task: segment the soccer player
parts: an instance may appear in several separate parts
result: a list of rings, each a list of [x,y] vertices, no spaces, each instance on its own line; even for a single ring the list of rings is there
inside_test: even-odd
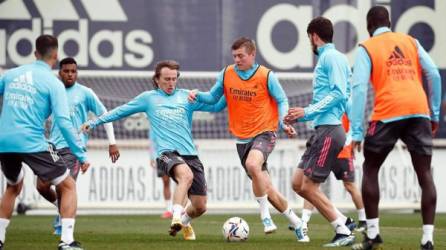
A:
[[[177,183],[173,196],[173,214],[169,234],[174,236],[183,228],[183,235],[186,240],[195,240],[195,234],[190,223],[192,219],[201,215],[206,211],[207,189],[203,166],[197,155],[197,151],[192,138],[192,116],[194,111],[200,111],[219,112],[227,106],[223,99],[216,105],[208,105],[197,103],[191,103],[187,102],[188,90],[176,88],[179,72],[179,65],[176,61],[166,60],[158,63],[155,68],[155,73],[153,77],[153,83],[155,90],[144,92],[128,103],[116,108],[95,120],[87,122],[83,127],[83,131],[95,128],[101,124],[118,120],[138,112],[145,112],[151,124],[152,133],[157,155],[157,165]],[[183,207],[189,197],[191,205],[186,208]]]
[[[65,88],[68,99],[68,108],[70,113],[70,117],[74,128],[80,128],[82,124],[88,120],[88,113],[91,112],[97,116],[101,115],[106,112],[106,108],[92,90],[84,86],[77,82],[77,63],[73,58],[67,57],[60,61],[59,76]],[[56,123],[52,122],[49,141],[54,145],[58,153],[63,160],[70,171],[70,175],[76,180],[79,172],[79,165],[77,159],[70,149],[59,128]],[[39,193],[48,201],[58,207],[58,202],[56,192],[50,188],[52,184],[38,178],[36,187]],[[112,123],[108,123],[104,125],[109,141],[109,155],[113,163],[119,158],[119,151],[115,141]],[[53,224],[55,235],[61,235],[60,215],[57,215]],[[87,134],[81,134],[82,144],[85,149],[88,138]]]
[[[364,142],[364,156],[362,190],[367,220],[367,234],[363,242],[353,246],[353,249],[376,249],[383,243],[379,229],[378,205],[380,196],[378,178],[378,174],[382,164],[398,139],[402,140],[406,145],[409,151],[422,193],[421,202],[421,208],[423,223],[423,233],[421,241],[421,249],[433,249],[433,239],[434,221],[436,206],[436,189],[433,181],[431,168],[432,146],[432,139],[438,128],[439,114],[441,98],[441,79],[437,68],[432,60],[418,41],[409,35],[392,32],[389,14],[386,8],[382,6],[374,6],[367,12],[367,29],[371,37],[360,45],[354,64],[354,73],[352,77],[353,96],[352,125],[353,146],[359,150],[364,136],[363,129],[363,121],[369,80],[375,93],[374,108]],[[423,88],[422,78],[423,71],[429,83],[430,90],[426,93]],[[430,98],[430,108],[428,101]]]
[[[62,233],[58,249],[82,249],[79,242],[75,241],[73,235],[77,205],[76,184],[69,172],[63,160],[52,145],[47,142],[44,133],[44,122],[52,112],[54,118],[54,122],[60,129],[62,134],[73,153],[80,162],[82,171],[86,171],[89,166],[84,151],[82,143],[70,119],[68,108],[66,92],[62,84],[51,71],[57,60],[58,41],[55,37],[48,35],[41,35],[36,40],[36,48],[35,55],[37,59],[34,63],[24,65],[8,71],[0,78],[0,95],[3,95],[3,106],[0,118],[0,160],[3,173],[7,181],[7,186],[1,200],[0,209],[0,250],[5,242],[5,235],[13,210],[16,197],[20,194],[23,184],[24,173],[22,167],[22,162],[26,163],[39,178],[56,186],[56,190],[60,199],[59,211],[61,215]]]
[[[332,171],[337,180],[341,180],[345,188],[351,196],[358,213],[358,224],[354,223],[353,219],[345,216],[335,207],[336,214],[342,219],[350,230],[354,229],[359,232],[363,232],[366,228],[366,218],[364,206],[360,192],[355,183],[355,172],[351,150],[352,145],[351,134],[347,112],[342,116],[342,124],[347,135],[347,138],[344,147],[337,157],[335,164],[333,166]],[[301,218],[303,222],[303,230],[308,232],[308,223],[311,217],[314,206],[306,200],[304,202]]]
[[[232,55],[235,63],[224,68],[217,77],[217,82],[209,92],[199,92],[195,90],[190,92],[189,101],[195,101],[210,104],[216,103],[223,95],[227,102],[229,118],[229,128],[231,132],[237,139],[237,150],[243,167],[252,181],[252,186],[255,197],[260,206],[260,215],[266,234],[274,232],[277,228],[271,218],[268,201],[290,221],[290,225],[295,228],[296,236],[300,241],[303,237],[301,230],[301,221],[289,207],[287,201],[272,184],[268,173],[267,160],[276,143],[276,132],[280,126],[289,136],[294,136],[296,132],[292,126],[285,125],[282,121],[288,110],[288,100],[275,74],[265,67],[255,62],[256,52],[255,42],[249,38],[241,37],[232,44]]]
[[[150,129],[150,135],[149,137],[151,141],[151,146],[150,150],[151,156],[150,164],[152,168],[156,169],[157,175],[157,176],[161,178],[163,185],[163,195],[166,207],[165,211],[161,214],[161,218],[165,219],[169,219],[172,218],[172,203],[171,196],[170,183],[170,179],[168,175],[164,172],[162,168],[158,167],[156,163],[156,159],[157,157],[155,149],[154,140],[153,141],[154,136],[152,132],[152,129]]]
[[[332,42],[333,28],[331,21],[323,17],[317,17],[309,23],[307,31],[314,53],[319,57],[314,70],[313,89],[313,98],[311,104],[305,108],[301,107],[290,108],[288,114],[285,118],[286,123],[314,120],[315,132],[307,142],[307,148],[293,176],[292,187],[297,193],[315,206],[319,211],[331,224],[335,230],[336,234],[332,241],[323,246],[330,247],[345,246],[353,243],[355,238],[341,217],[337,215],[333,205],[320,189],[320,183],[324,182],[332,170],[339,154],[344,146],[346,136],[341,124],[341,117],[345,113],[348,97],[348,80],[351,73],[347,58],[337,50]]]

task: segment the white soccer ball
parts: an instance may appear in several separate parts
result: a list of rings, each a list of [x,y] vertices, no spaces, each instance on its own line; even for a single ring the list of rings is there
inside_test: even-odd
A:
[[[223,224],[222,232],[225,239],[230,242],[246,241],[248,239],[249,231],[249,226],[245,220],[239,217],[233,217],[229,219]]]

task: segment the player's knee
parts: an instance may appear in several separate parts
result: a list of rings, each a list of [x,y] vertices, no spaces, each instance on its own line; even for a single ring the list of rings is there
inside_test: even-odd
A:
[[[7,184],[7,191],[15,195],[16,196],[18,196],[21,192],[23,185],[23,181],[22,181],[17,184],[13,185],[9,184]]]
[[[56,186],[56,189],[60,191],[61,192],[76,192],[76,185],[74,179],[70,176],[69,176],[66,178]]]
[[[299,195],[302,190],[302,183],[298,181],[293,180],[292,185],[293,190],[297,193],[298,193]]]
[[[199,204],[196,207],[196,213],[200,215],[204,214],[207,211],[207,207],[205,202],[203,202]]]
[[[41,181],[38,181],[36,185],[36,188],[39,193],[42,194],[49,192],[50,189],[50,185]]]
[[[254,161],[247,161],[245,164],[247,171],[253,178],[255,178],[261,175],[262,171]]]
[[[184,171],[178,176],[176,178],[178,182],[186,185],[189,186],[192,184],[193,178],[193,174],[190,170],[188,171]]]
[[[350,193],[352,193],[353,192],[355,187],[353,182],[348,182],[344,181],[343,184],[345,189]]]

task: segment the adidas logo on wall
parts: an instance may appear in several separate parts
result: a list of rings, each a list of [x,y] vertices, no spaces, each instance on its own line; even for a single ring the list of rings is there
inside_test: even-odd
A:
[[[128,17],[118,0],[81,0],[77,1],[65,0],[36,0],[32,1],[16,0],[0,1],[0,66],[20,65],[32,62],[34,58],[34,41],[40,34],[52,34],[57,36],[59,40],[59,58],[71,56],[76,58],[79,66],[92,68],[103,69],[127,67],[134,68],[143,68],[149,66],[153,60],[153,51],[150,45],[152,41],[152,36],[148,31],[140,29],[133,30],[124,25],[125,28],[118,28],[109,29],[110,23],[128,23]],[[103,47],[109,48],[104,52]],[[28,21],[28,25],[22,25]]]

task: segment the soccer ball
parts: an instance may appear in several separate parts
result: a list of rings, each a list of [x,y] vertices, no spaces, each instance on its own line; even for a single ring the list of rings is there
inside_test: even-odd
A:
[[[249,226],[245,220],[239,217],[232,217],[227,220],[223,225],[222,232],[225,239],[230,242],[246,241],[248,239],[249,231]]]

